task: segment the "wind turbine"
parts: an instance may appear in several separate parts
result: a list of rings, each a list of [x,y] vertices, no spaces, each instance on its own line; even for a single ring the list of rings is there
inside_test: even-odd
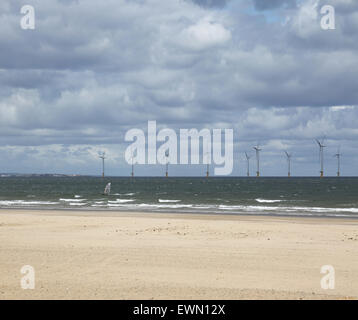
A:
[[[292,176],[291,175],[291,162],[292,154],[289,154],[286,150],[285,153],[287,158],[288,166],[288,177]]]
[[[316,141],[319,146],[319,157],[321,168],[320,173],[320,177],[323,178],[324,174],[324,149],[322,148],[327,147],[324,144],[324,137],[321,142],[317,138]]]
[[[210,172],[210,163],[211,157],[210,158],[211,147],[211,143],[210,146],[210,152],[209,149],[209,144],[207,141],[207,150],[205,154],[206,159],[207,163],[206,170],[206,176],[208,179]]]
[[[246,151],[245,154],[247,162],[247,177],[251,176],[250,175],[250,157],[247,153]]]
[[[105,152],[101,152],[103,153],[99,153],[99,158],[103,159],[102,160],[102,178],[104,178],[105,161]]]
[[[208,179],[209,175],[209,153],[208,151],[206,155],[207,159],[207,165],[206,176]]]
[[[340,177],[340,157],[341,159],[340,147],[338,147],[337,153],[333,156],[337,157],[337,177]]]
[[[169,151],[168,149],[165,153],[166,161],[166,177],[168,177],[168,171],[169,157]]]
[[[252,148],[255,149],[256,153],[257,166],[257,170],[256,175],[258,177],[260,177],[260,161],[259,154],[262,149],[259,148],[259,144],[256,146]]]
[[[133,149],[131,146],[131,176],[133,179],[134,175],[134,156]]]

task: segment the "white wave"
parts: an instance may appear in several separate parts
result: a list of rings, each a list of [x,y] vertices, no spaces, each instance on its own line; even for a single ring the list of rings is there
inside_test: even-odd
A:
[[[327,213],[326,212],[332,213],[339,212],[345,212],[358,213],[358,208],[333,208],[315,207],[286,207],[289,209],[300,210],[302,211],[315,212]]]
[[[218,208],[224,210],[244,210],[245,208],[245,206],[237,205],[230,205],[232,206],[224,205],[219,205]]]
[[[177,203],[182,201],[180,200],[172,200],[158,199],[158,202],[163,203]]]
[[[152,204],[148,203],[132,204],[124,202],[108,201],[108,207],[120,207],[129,209],[148,210],[173,209],[191,209],[192,213],[198,210],[207,210],[217,212],[227,211],[251,214],[260,212],[293,214],[298,215],[302,214],[307,215],[321,215],[333,213],[338,216],[338,213],[358,213],[358,208],[334,208],[312,207],[288,207],[268,206],[258,205],[254,206],[236,205],[210,205],[200,204],[196,205],[190,204]],[[93,204],[92,207],[106,207],[106,205],[97,204]],[[123,198],[118,200],[124,200]]]
[[[118,199],[115,201],[108,201],[108,203],[116,204],[121,203],[126,203],[135,201],[135,199]]]
[[[121,207],[131,209],[142,209],[140,210],[146,209],[150,210],[150,209],[154,210],[161,209],[172,209],[189,208],[193,208],[193,205],[183,205],[177,204],[179,205],[171,204],[144,204],[146,203],[138,204],[125,204],[113,203],[109,203],[108,206],[111,207]]]
[[[77,202],[73,203],[69,203],[69,205],[74,206],[83,206],[87,204],[88,203],[80,203]]]
[[[254,200],[258,201],[256,202],[263,203],[275,203],[285,201],[283,200],[275,200],[261,199],[259,198]]]
[[[193,208],[193,205],[188,205],[181,204],[177,205],[160,205],[157,207],[162,208],[176,208],[174,209],[179,208]]]
[[[15,205],[52,205],[59,204],[59,202],[41,201],[34,201],[16,200],[2,200],[1,202],[0,200],[0,205],[4,205],[8,206]]]
[[[81,198],[83,196],[79,195],[76,195],[73,197],[77,198]]]
[[[155,209],[166,208],[171,208],[175,209],[180,208],[193,208],[193,205],[187,204],[188,205],[180,204],[176,204],[178,205],[172,204],[139,204],[136,206],[140,207],[155,208]]]
[[[297,215],[298,216],[325,216],[329,215],[345,217],[348,217],[352,214],[358,214],[358,208],[334,208],[312,207],[290,207],[286,206],[282,207],[278,206],[260,205],[222,205],[198,204],[159,203],[158,204],[152,203],[128,203],[124,201],[108,201],[108,205],[99,203],[92,204],[92,207],[98,207],[111,209],[120,208],[128,210],[146,210],[150,211],[165,210],[182,210],[185,212],[207,212],[224,213],[222,212],[253,214],[265,213],[272,214]],[[119,200],[126,200],[124,199],[116,199]]]
[[[218,209],[234,211],[235,210],[247,212],[254,211],[269,211],[273,212],[275,211],[284,213],[285,212],[295,212],[316,213],[337,213],[341,212],[358,213],[358,208],[335,208],[313,207],[292,207],[262,206],[248,206],[238,205],[234,206],[219,205]]]
[[[58,200],[66,202],[79,202],[87,200],[88,199],[71,199],[61,198]]]

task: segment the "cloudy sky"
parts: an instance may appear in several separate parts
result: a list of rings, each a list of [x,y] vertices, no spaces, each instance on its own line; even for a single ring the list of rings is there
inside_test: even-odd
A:
[[[318,148],[313,139],[326,136],[325,158],[327,175],[334,175],[336,170],[335,152],[341,146],[343,175],[358,175],[358,1],[354,0],[105,0],[0,0],[0,172],[100,174],[101,168],[98,151],[107,151],[107,173],[113,175],[129,175],[130,169],[124,159],[124,151],[128,144],[124,140],[125,131],[132,128],[146,129],[148,120],[156,120],[159,128],[233,128],[235,133],[235,167],[232,175],[244,175],[246,171],[244,150],[254,155],[252,146],[259,142],[262,147],[262,175],[286,175],[286,163],[283,150],[293,153],[292,175],[319,175]],[[322,15],[319,10],[325,5],[334,5],[336,14],[336,30],[322,30],[320,23]],[[27,4],[35,7],[36,23],[34,30],[23,30],[20,25],[21,7]],[[200,167],[171,166],[171,175],[197,175],[206,170]],[[163,175],[163,166],[141,166],[135,169],[138,175]]]

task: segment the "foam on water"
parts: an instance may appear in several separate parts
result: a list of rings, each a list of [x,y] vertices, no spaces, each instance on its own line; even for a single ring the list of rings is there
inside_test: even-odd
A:
[[[123,196],[131,196],[136,194],[134,193],[115,193],[112,195]]]
[[[260,203],[275,203],[285,201],[283,200],[275,200],[261,199],[259,198],[254,200]]]
[[[201,204],[184,204],[166,201],[155,204],[151,203],[140,203],[132,204],[136,199],[117,199],[114,201],[109,200],[105,201],[89,201],[85,202],[74,199],[67,199],[62,202],[46,201],[7,200],[0,200],[0,206],[11,207],[31,207],[52,206],[56,206],[62,203],[72,207],[85,207],[85,206],[104,209],[119,208],[132,211],[137,210],[156,211],[158,210],[175,211],[179,210],[185,212],[216,213],[223,213],[227,212],[241,214],[255,214],[262,213],[283,215],[281,214],[308,216],[327,216],[348,217],[358,213],[358,208],[326,208],[322,207],[286,206],[252,205],[212,205],[203,203]]]
[[[110,201],[109,199],[108,203],[113,204],[120,203],[124,203],[133,202],[136,200],[134,199],[117,199],[114,201]]]
[[[0,203],[0,207],[1,205],[8,206],[12,206],[31,205],[54,205],[59,204],[59,202],[43,201],[35,201],[17,200],[1,200]]]
[[[177,203],[182,201],[180,200],[172,200],[158,199],[158,202],[163,203]]]

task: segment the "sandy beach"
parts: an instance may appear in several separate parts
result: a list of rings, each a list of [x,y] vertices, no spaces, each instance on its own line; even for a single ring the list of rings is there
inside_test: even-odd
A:
[[[99,212],[92,211],[0,210],[0,299],[354,299],[358,298],[358,220],[317,218],[200,215],[151,213]],[[21,274],[20,270],[23,265],[31,265],[35,271],[35,290],[25,290],[20,287]],[[321,289],[322,265],[332,265],[335,270],[335,289]]]

